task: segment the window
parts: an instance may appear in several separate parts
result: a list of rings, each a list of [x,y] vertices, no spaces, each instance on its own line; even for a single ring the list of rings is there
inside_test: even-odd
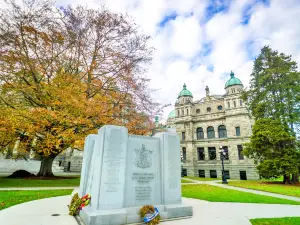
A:
[[[240,180],[247,180],[247,176],[246,171],[239,171],[240,173]]]
[[[205,170],[198,170],[199,177],[205,178]]]
[[[204,133],[202,128],[201,127],[196,129],[198,130],[196,131],[197,133],[197,140],[202,139],[204,139]]]
[[[71,162],[68,162],[67,169],[67,171],[70,171],[71,167]]]
[[[230,107],[230,102],[227,102],[227,105],[229,109]]]
[[[182,141],[185,141],[185,132],[182,132]]]
[[[215,170],[210,170],[210,178],[217,178],[217,171]]]
[[[220,125],[218,128],[218,132],[219,138],[226,138],[227,137],[227,133],[226,128],[224,125]]]
[[[240,136],[240,127],[235,127],[236,132],[236,136]]]
[[[227,179],[230,179],[230,174],[228,170],[224,170],[224,173]]]
[[[197,147],[198,158],[199,162],[201,160],[205,160],[205,156],[204,149],[203,147],[199,147],[198,149]]]
[[[238,150],[238,154],[239,160],[244,160],[243,147],[242,145],[237,145]]]
[[[209,139],[214,138],[215,138],[215,132],[213,127],[211,126],[207,128],[207,138],[211,138]]]
[[[211,108],[209,106],[207,109],[207,112],[211,112]]]
[[[232,93],[235,93],[235,89],[233,87],[232,89]]]
[[[59,166],[62,166],[62,161],[59,161]]]
[[[186,111],[187,116],[189,113],[187,108]]]
[[[214,147],[208,147],[209,160],[216,160],[216,148]]]
[[[240,100],[240,106],[244,105],[243,104],[242,100]]]
[[[228,146],[223,146],[223,149],[226,154],[224,156],[224,160],[229,160]]]
[[[236,101],[233,101],[234,105],[235,108],[236,106]]]
[[[179,116],[180,116],[180,112],[179,109],[177,113],[178,115]]]
[[[182,117],[184,114],[184,110],[182,108]]]
[[[220,104],[218,107],[218,110],[222,110],[222,106]]]
[[[183,176],[187,176],[187,169],[183,168],[182,170],[182,174]]]
[[[200,113],[200,109],[197,109],[196,112],[198,115]]]
[[[186,160],[186,148],[184,146],[182,149],[182,156],[183,160]]]

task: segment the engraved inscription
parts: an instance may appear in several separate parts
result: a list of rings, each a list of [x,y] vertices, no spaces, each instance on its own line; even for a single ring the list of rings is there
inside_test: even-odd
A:
[[[168,151],[168,162],[167,166],[168,171],[168,175],[167,180],[168,178],[168,183],[169,189],[177,189],[178,187],[178,181],[176,176],[174,176],[174,171],[176,174],[177,170],[176,165],[175,163],[177,159],[176,160],[176,156],[172,151]],[[170,149],[173,149],[177,147],[175,145],[174,147],[174,142],[177,143],[174,141],[174,137],[170,137],[168,143],[170,147]]]
[[[135,186],[135,199],[144,201],[147,200],[151,200],[152,198],[152,188],[150,183],[155,177],[154,173],[133,173],[132,179],[137,182],[137,186]]]
[[[146,187],[141,186],[137,186],[136,188],[135,186],[135,194],[136,200],[151,200],[152,188],[149,186],[144,186]]]
[[[105,192],[109,192],[110,193],[115,192],[119,192],[121,188],[120,174],[122,166],[123,166],[124,162],[124,150],[120,147],[122,143],[122,135],[120,131],[118,130],[112,130],[108,139],[109,148],[105,151],[104,160],[104,164],[107,169],[106,173],[107,173],[105,178],[104,180]]]

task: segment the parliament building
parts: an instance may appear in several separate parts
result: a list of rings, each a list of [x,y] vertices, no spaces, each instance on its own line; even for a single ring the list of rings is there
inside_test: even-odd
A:
[[[219,150],[221,145],[226,153],[224,161],[225,173],[229,179],[239,179],[243,180],[250,179],[259,179],[253,160],[246,158],[243,153],[243,144],[250,140],[252,126],[254,122],[241,98],[241,92],[243,89],[243,83],[231,71],[230,78],[225,84],[225,94],[221,95],[211,95],[209,89],[206,85],[206,96],[198,100],[193,100],[193,96],[185,84],[179,94],[175,104],[175,108],[169,115],[167,121],[167,126],[175,128],[180,138],[180,145],[182,153],[182,165],[184,173],[188,176],[212,178],[222,178],[222,167]]]

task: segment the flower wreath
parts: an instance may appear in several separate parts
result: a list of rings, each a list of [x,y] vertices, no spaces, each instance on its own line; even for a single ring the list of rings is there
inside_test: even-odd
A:
[[[159,224],[160,220],[160,216],[158,212],[158,209],[152,205],[145,205],[140,209],[139,214],[140,216],[146,224],[150,225],[154,225]]]
[[[80,199],[78,193],[76,193],[73,197],[69,206],[69,215],[75,216],[78,215],[80,210],[82,210],[82,208],[90,204],[91,196],[88,194],[87,194],[81,198]]]

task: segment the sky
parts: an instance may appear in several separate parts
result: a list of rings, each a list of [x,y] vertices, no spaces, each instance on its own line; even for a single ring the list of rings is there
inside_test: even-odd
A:
[[[86,1],[80,0],[57,0],[58,5],[75,4],[83,4],[95,8],[99,8],[103,5],[115,12],[126,13],[134,19],[136,24],[140,26],[141,30],[152,37],[150,43],[155,49],[153,61],[149,68],[147,76],[151,79],[150,87],[158,90],[152,95],[160,104],[172,104],[164,110],[160,120],[166,119],[168,114],[174,107],[178,94],[182,89],[183,84],[186,83],[187,87],[193,94],[194,100],[198,100],[205,95],[205,85],[209,86],[211,94],[225,94],[224,85],[229,78],[231,69],[247,88],[254,60],[264,45],[268,45],[272,48],[289,55],[300,65],[300,0],[90,0]]]

